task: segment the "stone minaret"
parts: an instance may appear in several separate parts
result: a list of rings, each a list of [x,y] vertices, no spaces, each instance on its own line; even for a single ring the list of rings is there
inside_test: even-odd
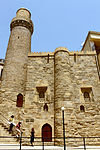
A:
[[[28,54],[31,50],[31,36],[33,32],[33,24],[31,20],[31,16],[30,12],[26,9],[24,8],[22,8],[18,10],[16,14],[16,17],[12,19],[10,26],[11,33],[10,36],[7,49],[4,66],[2,77],[1,88],[0,93],[0,103],[2,103],[0,106],[1,112],[3,112],[7,118],[8,117],[12,114],[15,116],[16,116],[15,120],[19,120],[23,119],[23,116],[20,107],[16,107],[17,103],[17,97],[21,92],[21,94],[23,97],[23,103],[25,99],[25,91],[27,72]],[[21,115],[17,115],[19,114],[19,110]],[[9,108],[8,106],[9,104]]]
[[[20,93],[24,94],[25,89],[26,73],[27,69],[28,53],[29,52],[31,51],[31,36],[33,32],[33,24],[31,20],[31,16],[30,12],[26,9],[24,8],[22,8],[18,10],[16,14],[16,17],[12,19],[10,26],[11,33],[10,36],[7,49],[5,60],[4,68],[2,78],[2,82],[1,89],[6,92],[10,91],[8,92],[10,93],[11,91],[14,95],[13,91],[14,92],[17,94]]]
[[[61,107],[65,107],[65,124],[67,120],[66,112],[67,108],[67,104],[70,99],[70,87],[71,83],[70,74],[70,66],[69,57],[69,53],[67,49],[63,47],[60,47],[55,50],[55,67],[54,71],[55,71],[54,79],[55,83],[54,87],[55,93],[54,110],[55,110],[54,115],[55,120],[53,121],[55,122],[54,125],[54,133],[55,137],[63,137],[62,115],[62,112]],[[57,141],[61,142],[61,140],[57,140]],[[56,145],[56,142],[55,143]]]

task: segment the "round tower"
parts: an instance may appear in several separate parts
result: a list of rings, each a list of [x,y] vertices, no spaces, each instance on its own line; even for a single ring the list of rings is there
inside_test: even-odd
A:
[[[16,17],[12,19],[10,26],[11,33],[10,36],[9,40],[6,54],[5,61],[2,78],[2,82],[1,89],[5,91],[5,92],[7,91],[21,93],[23,94],[25,89],[26,73],[27,69],[28,53],[29,52],[31,51],[31,36],[33,32],[33,24],[31,20],[31,16],[30,12],[26,9],[25,8],[21,8],[17,11],[16,16]]]
[[[68,100],[69,102],[70,96],[70,89],[69,87],[71,83],[70,74],[70,66],[69,57],[69,53],[67,49],[68,48],[60,47],[55,50],[55,65],[54,80],[55,82],[54,87],[55,93],[54,110],[55,113],[54,114],[55,121],[54,126],[55,126],[54,129],[54,133],[55,137],[63,137],[63,127],[62,116],[62,112],[61,108],[64,107],[65,107],[65,123],[66,125],[66,120],[67,120],[66,116],[67,102]],[[62,141],[60,140],[56,140],[60,142]],[[56,142],[55,143],[56,145]]]

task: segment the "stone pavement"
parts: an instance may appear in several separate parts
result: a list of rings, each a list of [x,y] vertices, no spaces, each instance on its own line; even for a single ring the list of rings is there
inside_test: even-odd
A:
[[[0,144],[0,150],[19,150],[20,149],[20,145],[9,144],[5,145],[7,144]],[[43,148],[43,146],[21,146],[21,150],[42,150]],[[63,147],[51,146],[44,146],[44,150],[63,150]]]
[[[5,145],[7,144],[0,144],[0,150],[20,150],[20,146],[18,145],[16,145],[12,144],[13,145],[9,144]],[[21,150],[43,150],[43,147],[41,146],[23,146],[22,145]],[[53,146],[46,146],[45,145],[44,150],[63,150],[64,148],[63,147]],[[84,147],[82,146],[78,147],[66,147],[66,150],[84,150]],[[88,146],[87,145],[86,150],[100,150],[100,146]]]

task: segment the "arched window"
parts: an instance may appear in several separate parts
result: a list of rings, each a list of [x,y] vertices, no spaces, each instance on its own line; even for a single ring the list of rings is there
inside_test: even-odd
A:
[[[44,111],[48,111],[48,106],[46,102],[43,108]]]
[[[85,112],[85,109],[83,105],[80,106],[80,111],[83,112]]]
[[[18,107],[22,107],[23,105],[23,95],[21,93],[17,95],[17,105],[16,106]]]
[[[52,140],[52,127],[47,123],[43,125],[42,128],[42,141],[47,142],[51,142]]]

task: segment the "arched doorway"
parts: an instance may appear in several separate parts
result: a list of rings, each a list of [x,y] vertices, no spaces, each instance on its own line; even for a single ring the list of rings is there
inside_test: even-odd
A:
[[[44,140],[46,142],[51,142],[52,140],[52,127],[48,124],[47,123],[43,125],[42,128],[42,142]]]
[[[16,106],[18,107],[22,107],[23,105],[23,95],[21,93],[17,95],[17,102]]]

